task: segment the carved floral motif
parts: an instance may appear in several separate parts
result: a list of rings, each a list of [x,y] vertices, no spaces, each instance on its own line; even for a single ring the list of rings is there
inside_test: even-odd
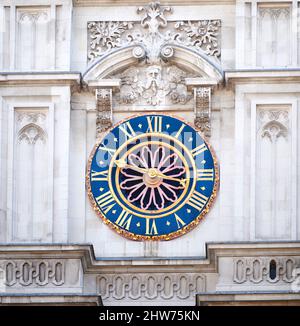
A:
[[[167,20],[166,14],[172,14],[172,8],[167,6],[162,6],[157,2],[152,2],[147,6],[138,8],[137,13],[143,15],[139,23],[128,22],[124,21],[97,21],[89,22],[87,26],[89,43],[88,54],[88,60],[91,61],[105,54],[115,48],[136,44],[142,44],[147,50],[147,59],[150,64],[157,64],[162,56],[163,59],[169,58],[172,51],[172,44],[182,45],[193,48],[197,51],[201,51],[212,57],[218,58],[221,54],[220,50],[219,37],[221,24],[220,20],[181,21],[172,22]],[[168,50],[162,51],[167,44]]]
[[[132,203],[138,202],[141,207],[146,210],[152,205],[158,210],[162,209],[178,200],[178,193],[180,189],[184,189],[184,185],[181,185],[179,181],[173,181],[167,178],[178,178],[185,174],[185,168],[179,165],[179,157],[175,152],[166,156],[165,147],[158,147],[153,153],[148,146],[144,146],[138,154],[131,153],[128,157],[128,160],[132,168],[128,167],[121,170],[121,174],[125,177],[125,181],[121,182],[120,188],[129,191],[127,199]],[[143,171],[153,170],[152,171],[159,176],[152,179]],[[161,179],[160,174],[166,177]]]
[[[180,31],[184,31],[187,37],[182,39],[183,35],[176,37],[176,40],[182,43],[187,46],[191,46],[197,49],[202,49],[208,55],[218,57],[221,55],[218,38],[219,31],[221,24],[220,20],[201,20],[203,21],[191,22],[193,21],[182,22],[178,22],[175,24],[175,28]]]
[[[88,22],[88,28],[90,39],[90,51],[88,55],[88,59],[91,60],[96,57],[100,56],[113,48],[122,46],[122,42],[121,37],[124,32],[133,28],[133,23],[129,22],[116,22],[110,21],[106,22],[102,21],[100,22]]]

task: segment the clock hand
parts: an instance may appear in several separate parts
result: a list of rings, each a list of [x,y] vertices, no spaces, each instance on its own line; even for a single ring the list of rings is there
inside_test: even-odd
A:
[[[143,174],[148,173],[150,177],[160,177],[164,179],[175,181],[179,182],[181,185],[185,186],[185,181],[186,183],[187,179],[181,179],[168,176],[162,173],[155,169],[150,169],[140,168],[133,165],[128,164],[125,160],[122,159],[114,161],[119,168],[129,168],[138,172],[145,173]]]
[[[148,171],[148,169],[140,168],[133,165],[129,165],[125,160],[122,159],[114,161],[119,168],[129,168],[138,172],[145,173],[149,172]]]
[[[186,183],[187,179],[181,179],[168,176],[158,171],[156,172],[157,176],[161,177],[161,178],[169,180],[176,181],[183,185],[184,187],[185,185],[185,181]]]

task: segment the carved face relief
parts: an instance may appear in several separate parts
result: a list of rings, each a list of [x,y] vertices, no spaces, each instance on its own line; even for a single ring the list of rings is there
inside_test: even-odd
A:
[[[175,66],[163,65],[140,65],[139,67],[129,68],[121,73],[111,76],[111,78],[121,78],[121,84],[120,91],[116,94],[117,104],[122,105],[134,104],[137,105],[150,105],[154,107],[162,106],[166,107],[170,107],[175,104],[185,106],[193,97],[191,92],[187,90],[185,83],[185,78],[192,77],[192,75]]]

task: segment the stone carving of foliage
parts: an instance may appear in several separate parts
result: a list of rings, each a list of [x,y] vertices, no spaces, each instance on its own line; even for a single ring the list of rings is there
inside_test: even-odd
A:
[[[88,28],[90,39],[89,47],[90,45],[90,51],[88,55],[88,59],[91,60],[105,53],[114,48],[122,46],[122,42],[121,37],[123,33],[127,30],[129,30],[133,27],[133,23],[129,22],[107,21],[103,21],[99,22],[88,22]]]
[[[188,46],[194,47],[197,49],[202,49],[208,55],[218,57],[220,56],[220,49],[219,45],[218,36],[221,24],[220,20],[204,20],[195,22],[190,21],[184,22],[179,22],[175,23],[175,28],[179,31],[183,31],[186,33],[176,36],[175,40],[176,40]]]
[[[88,22],[87,28],[88,34],[88,60],[91,61],[107,53],[113,49],[135,44],[142,44],[147,51],[147,59],[149,63],[156,64],[160,61],[161,56],[165,59],[172,55],[172,44],[182,45],[190,47],[197,51],[201,51],[212,57],[217,58],[221,56],[219,38],[221,24],[220,20],[179,21],[168,21],[165,13],[172,14],[172,8],[167,6],[162,6],[157,2],[152,2],[147,6],[138,8],[137,13],[143,15],[139,23],[135,23],[127,21],[110,22],[108,21],[96,21]]]

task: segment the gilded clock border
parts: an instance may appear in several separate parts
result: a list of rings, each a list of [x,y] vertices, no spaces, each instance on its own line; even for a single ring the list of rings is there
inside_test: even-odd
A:
[[[173,114],[165,114],[158,112],[149,112],[145,113],[141,113],[130,116],[122,120],[115,124],[104,133],[100,139],[98,139],[91,152],[88,159],[86,174],[86,186],[88,197],[93,208],[97,215],[101,218],[103,222],[120,235],[128,239],[136,241],[156,241],[160,240],[167,241],[174,239],[187,233],[196,227],[213,206],[219,189],[219,184],[220,178],[218,161],[214,150],[201,131],[195,126],[184,119]],[[147,116],[149,115],[159,115],[167,117],[172,117],[181,121],[195,130],[199,133],[210,151],[213,159],[215,176],[213,190],[208,202],[206,203],[205,208],[193,221],[181,229],[177,231],[164,235],[152,236],[138,235],[125,230],[119,227],[105,217],[98,206],[95,200],[91,189],[90,176],[91,165],[95,152],[104,138],[114,129],[123,123],[137,117]]]

